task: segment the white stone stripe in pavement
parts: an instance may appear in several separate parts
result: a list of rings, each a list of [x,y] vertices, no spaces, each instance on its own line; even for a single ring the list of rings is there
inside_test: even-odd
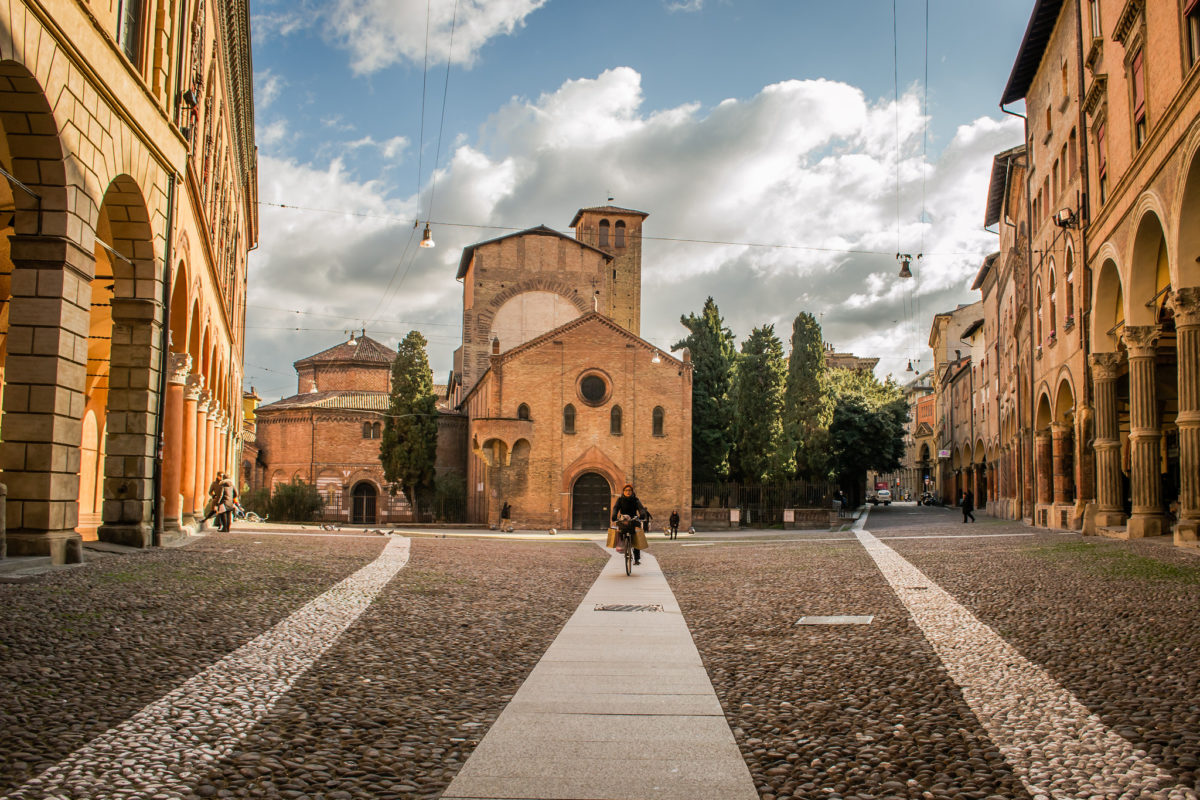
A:
[[[961,687],[964,699],[1028,791],[1036,798],[1084,798],[1196,800],[1196,792],[1182,786],[1122,737],[1111,730],[1047,673],[1027,659],[904,558],[866,530],[854,531],[936,652],[953,680]]]
[[[80,749],[6,796],[14,800],[37,797],[58,798],[183,798],[213,763],[230,753],[240,740],[271,710],[297,680],[372,603],[382,589],[408,561],[411,543],[405,537],[392,537],[376,559],[319,596],[272,628]]]

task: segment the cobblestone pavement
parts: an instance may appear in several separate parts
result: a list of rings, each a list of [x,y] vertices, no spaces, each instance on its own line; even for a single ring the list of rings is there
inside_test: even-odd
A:
[[[1119,542],[1027,528],[979,515],[976,525],[963,525],[955,511],[897,505],[871,510],[866,527],[873,534],[803,532],[695,537],[651,544],[683,611],[763,800],[794,798],[1032,798],[1030,770],[997,734],[999,714],[980,713],[979,691],[935,630],[940,620],[965,629],[977,623],[998,647],[1081,706],[1080,715],[1110,734],[1116,785],[1088,784],[1092,776],[1067,776],[1099,797],[1195,797],[1200,778],[1200,558],[1160,542]],[[179,784],[147,793],[130,784],[61,797],[437,798],[595,581],[606,557],[593,543],[413,538],[409,560],[340,636],[271,703],[242,697],[259,722]],[[112,556],[0,590],[0,797],[55,797],[29,782],[270,631],[379,559],[394,537],[214,534],[182,549]],[[874,615],[869,625],[796,626],[801,615]],[[915,603],[905,582],[918,574],[945,595]],[[146,766],[133,751],[124,765],[132,776]],[[1050,785],[1069,757],[1048,765]]]
[[[860,543],[827,541],[695,547],[686,542],[656,548],[764,800],[798,797],[1024,798],[1032,795],[975,713],[943,660]],[[1116,542],[1038,531],[978,515],[980,523],[965,526],[955,511],[898,505],[871,511],[865,527],[1074,696],[1163,781],[1137,784],[1137,772],[1124,788],[1095,786],[1081,794],[1054,792],[1054,797],[1193,797],[1197,787],[1196,759],[1200,732],[1200,627],[1200,559],[1158,542]],[[875,615],[870,625],[795,626],[801,615]],[[1068,772],[1060,757],[1047,771]],[[1070,776],[1087,786],[1091,776]],[[1053,737],[1039,728],[1033,736]]]
[[[436,798],[545,650],[599,572],[606,558],[593,544],[538,545],[518,542],[412,539],[410,561],[340,639],[292,687],[233,751],[193,778],[191,792],[97,792],[94,796],[172,797]],[[34,584],[0,585],[0,600],[8,612],[0,622],[0,720],[0,795],[7,794],[261,633],[379,555],[390,538],[211,536],[187,548],[102,559],[79,569],[47,575]],[[130,771],[138,768],[136,752],[130,754]],[[21,797],[52,796],[30,790]]]

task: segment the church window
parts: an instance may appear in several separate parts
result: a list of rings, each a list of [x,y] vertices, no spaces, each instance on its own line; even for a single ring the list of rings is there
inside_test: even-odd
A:
[[[609,383],[601,374],[595,371],[591,371],[584,374],[580,379],[578,385],[579,396],[584,402],[590,405],[601,405],[609,398]]]
[[[664,424],[665,410],[660,406],[653,408],[652,417],[652,433],[656,436],[664,436]]]
[[[530,420],[530,409],[528,405],[522,402],[518,407],[517,414],[518,419],[525,420]]]
[[[617,221],[614,230],[615,237],[614,246],[617,248],[622,248],[626,246],[626,225],[624,221]]]
[[[363,423],[362,428],[362,438],[367,439],[372,438],[371,427],[371,423]]]
[[[614,406],[610,413],[610,434],[615,435],[621,435],[622,431],[622,411],[620,406]]]
[[[372,438],[377,439],[381,439],[382,428],[382,424],[377,422],[373,424],[372,429]]]
[[[576,412],[573,404],[567,404],[564,409],[563,414],[563,432],[566,434],[575,434],[575,422]]]
[[[599,224],[599,247],[608,247],[610,239],[610,224],[608,220],[601,220]]]

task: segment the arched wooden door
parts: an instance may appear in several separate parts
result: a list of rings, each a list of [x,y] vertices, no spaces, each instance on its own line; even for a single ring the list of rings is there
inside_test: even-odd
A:
[[[364,481],[357,484],[352,491],[352,507],[351,522],[361,524],[375,524],[377,520],[377,508],[378,492],[372,484]]]
[[[584,530],[602,530],[607,528],[610,520],[612,495],[610,485],[604,476],[595,472],[586,472],[577,479],[572,490],[572,528]]]

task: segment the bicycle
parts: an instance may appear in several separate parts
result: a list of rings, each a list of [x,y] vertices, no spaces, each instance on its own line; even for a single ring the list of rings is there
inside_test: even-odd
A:
[[[624,557],[626,575],[631,577],[634,562],[635,528],[633,524],[633,518],[626,515],[620,515],[617,520],[619,533],[618,537]]]

